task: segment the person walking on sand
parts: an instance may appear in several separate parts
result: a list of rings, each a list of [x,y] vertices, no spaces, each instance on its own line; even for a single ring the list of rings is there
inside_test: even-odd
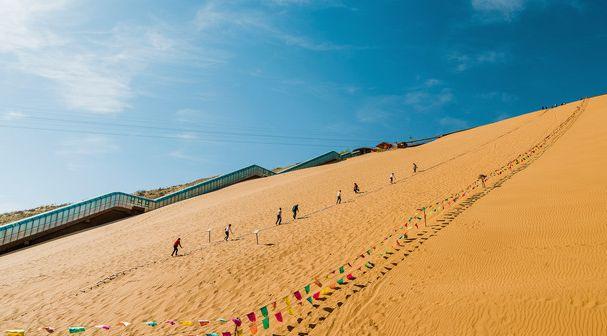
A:
[[[274,224],[278,225],[281,225],[282,221],[282,208],[279,208],[278,212],[277,213],[276,223]]]
[[[395,178],[395,176],[393,172],[390,174],[389,181],[390,179],[390,184],[394,184]]]
[[[230,224],[228,224],[225,229],[225,241],[227,241],[229,240],[230,234],[233,234],[232,227],[232,225]]]
[[[485,179],[486,181],[487,176],[483,174],[480,174],[479,176],[479,180],[481,181],[483,188],[486,188],[485,183]]]
[[[337,204],[341,204],[342,199],[341,196],[341,190],[338,190],[337,194],[336,203]]]
[[[180,238],[179,237],[174,243],[173,246],[173,251],[171,255],[172,256],[178,256],[178,248],[182,248],[180,241],[181,242]]]
[[[415,174],[417,172],[417,168],[418,168],[416,164],[417,163],[413,163],[413,173]]]
[[[299,210],[299,208],[298,204],[296,204],[292,207],[293,219],[294,220],[298,219],[297,218],[297,214]]]
[[[357,195],[360,191],[359,187],[357,183],[354,183],[353,191],[354,191]]]

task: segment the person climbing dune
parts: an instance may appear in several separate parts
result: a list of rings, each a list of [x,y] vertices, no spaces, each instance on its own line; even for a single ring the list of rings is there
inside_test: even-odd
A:
[[[181,243],[181,238],[177,238],[173,245],[173,251],[171,255],[172,256],[179,256],[178,251],[179,248],[182,248]]]
[[[297,215],[299,211],[299,206],[300,205],[296,204],[292,207],[293,219],[294,220],[298,219],[297,218]]]
[[[230,237],[230,234],[233,234],[232,228],[232,224],[228,224],[225,229],[225,241],[228,241]]]

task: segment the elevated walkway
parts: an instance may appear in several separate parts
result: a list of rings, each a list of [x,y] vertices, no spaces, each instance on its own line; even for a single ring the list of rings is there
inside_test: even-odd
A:
[[[297,170],[321,165],[342,160],[342,156],[336,152],[332,151],[293,166],[278,173],[256,165],[252,165],[218,177],[210,179],[200,183],[155,199],[151,199],[120,192],[113,192],[33,216],[0,226],[0,253],[6,252],[90,227],[146,212],[194,197],[227,187],[246,180],[291,172]]]

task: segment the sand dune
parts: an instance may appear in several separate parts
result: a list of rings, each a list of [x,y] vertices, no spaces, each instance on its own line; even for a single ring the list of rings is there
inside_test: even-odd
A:
[[[135,217],[48,242],[0,257],[0,329],[24,328],[37,335],[41,326],[53,326],[63,335],[69,326],[107,324],[129,321],[134,324],[125,330],[115,327],[122,334],[199,334],[233,329],[214,320],[221,317],[228,319],[248,313],[303,288],[315,276],[326,275],[385,238],[419,207],[440,200],[475,181],[480,173],[491,171],[514,159],[557,129],[580,105],[579,101],[556,108],[536,112],[446,137],[424,146],[362,156],[334,164],[246,182]],[[465,200],[455,218],[436,235],[433,228],[410,229],[409,236],[420,238],[390,256],[389,264],[353,272],[359,278],[317,302],[317,307],[294,305],[301,322],[290,316],[259,334],[298,332],[322,335],[351,334],[549,334],[556,331],[574,333],[584,330],[597,333],[605,332],[605,251],[605,173],[600,171],[607,143],[604,132],[606,97],[593,98],[577,121],[540,159],[481,197]],[[170,319],[185,320],[212,319],[209,327],[176,327],[163,324],[152,330],[141,322],[151,320],[161,322]],[[279,227],[273,226],[275,211],[282,206],[287,218],[292,204],[299,202],[303,218]],[[171,244],[180,235],[186,256],[170,258]],[[238,241],[222,242],[222,229],[232,222]],[[335,207],[335,193],[342,188],[345,203]],[[365,193],[355,196],[351,191],[355,180]],[[256,245],[252,230],[261,229],[261,245]],[[398,183],[390,186],[387,176],[395,171]],[[413,161],[422,169],[415,175],[410,171]],[[213,242],[207,243],[207,228],[211,228]],[[488,180],[492,184],[508,175],[504,174]],[[283,302],[277,307],[287,316]]]

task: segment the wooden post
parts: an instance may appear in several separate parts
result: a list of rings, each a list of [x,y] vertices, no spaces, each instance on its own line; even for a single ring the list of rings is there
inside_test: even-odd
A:
[[[259,234],[260,230],[258,229],[253,232],[256,236],[256,244],[259,245]]]
[[[208,234],[208,242],[211,243],[211,230],[210,228],[207,230]]]

